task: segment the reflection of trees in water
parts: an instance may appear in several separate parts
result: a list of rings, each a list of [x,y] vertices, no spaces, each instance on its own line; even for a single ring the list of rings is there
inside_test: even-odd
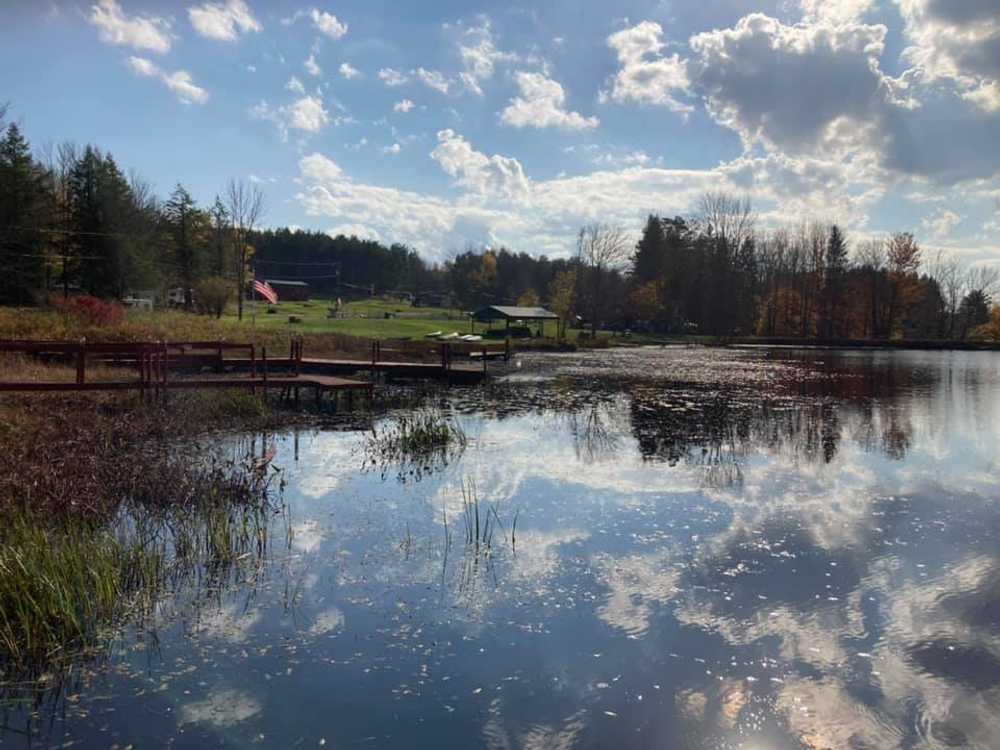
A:
[[[899,460],[905,457],[912,444],[913,425],[909,405],[902,402],[902,398],[877,398],[853,392],[844,397],[836,388],[819,389],[812,384],[811,393],[798,397],[780,396],[742,391],[705,391],[690,387],[638,388],[632,392],[629,407],[632,429],[642,456],[646,459],[705,466],[711,484],[730,485],[741,481],[743,464],[749,455],[758,450],[780,453],[811,463],[830,463],[836,458],[843,439],[851,439],[865,452],[881,451],[888,457]]]
[[[619,451],[621,439],[616,423],[621,423],[621,410],[617,404],[601,403],[593,403],[578,410],[570,412],[565,415],[567,426],[574,442],[574,447],[577,458],[586,463],[592,463],[612,457]]]

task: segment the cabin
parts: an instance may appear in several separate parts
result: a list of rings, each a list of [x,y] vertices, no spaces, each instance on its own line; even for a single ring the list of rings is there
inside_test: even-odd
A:
[[[504,323],[503,333],[515,336],[532,335],[528,324],[537,323],[537,335],[544,336],[544,325],[546,321],[558,321],[558,315],[542,307],[528,307],[492,305],[480,308],[471,314],[474,329],[474,322],[487,323],[491,330],[494,323],[500,321]]]
[[[309,301],[311,292],[310,285],[302,281],[271,279],[265,279],[265,282],[271,286],[277,294],[279,301]]]

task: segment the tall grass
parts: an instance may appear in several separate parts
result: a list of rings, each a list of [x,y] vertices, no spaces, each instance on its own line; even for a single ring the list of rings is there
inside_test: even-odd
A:
[[[392,466],[398,467],[400,479],[408,476],[419,477],[431,471],[435,465],[444,465],[453,457],[464,451],[468,444],[468,437],[462,425],[456,420],[435,409],[417,409],[390,420],[382,427],[374,426],[364,445],[365,468],[378,467],[385,473]]]
[[[306,356],[344,354],[369,355],[370,341],[360,337],[330,332],[300,332],[253,326],[230,319],[220,319],[174,310],[148,312],[128,311],[121,321],[103,325],[78,316],[50,309],[24,308],[0,308],[0,339],[77,340],[84,337],[96,341],[125,342],[156,341],[207,341],[224,340],[235,343],[254,343],[259,347],[265,345],[272,357],[287,353],[289,338],[293,333],[305,338],[304,349]]]
[[[198,487],[188,503],[163,505],[142,496],[123,504],[111,519],[43,515],[26,506],[7,507],[0,535],[0,668],[28,675],[65,665],[81,655],[94,655],[111,632],[126,623],[143,623],[162,598],[193,577],[210,581],[214,589],[227,581],[243,565],[256,566],[267,557],[270,520],[275,508],[271,491],[274,474],[259,472],[248,462],[193,467],[192,485]]]

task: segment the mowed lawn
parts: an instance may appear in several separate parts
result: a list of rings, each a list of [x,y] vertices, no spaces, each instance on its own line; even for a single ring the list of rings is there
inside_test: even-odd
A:
[[[427,334],[437,331],[465,334],[470,332],[470,323],[464,312],[456,309],[428,308],[415,308],[403,303],[380,300],[349,302],[341,308],[348,317],[328,318],[327,313],[330,303],[325,300],[314,299],[307,302],[280,302],[272,307],[275,311],[272,315],[267,312],[268,305],[260,301],[256,302],[256,316],[253,315],[253,305],[249,302],[244,309],[244,325],[254,324],[261,328],[318,333],[330,332],[377,339],[410,338],[423,338]],[[386,317],[387,313],[421,313],[428,317],[412,318]],[[236,310],[234,305],[223,317],[228,320],[236,320]],[[290,316],[297,316],[301,322],[289,323]],[[477,334],[484,326],[476,325]]]

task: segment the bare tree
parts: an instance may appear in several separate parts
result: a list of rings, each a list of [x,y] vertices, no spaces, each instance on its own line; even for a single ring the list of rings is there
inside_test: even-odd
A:
[[[868,307],[868,322],[866,326],[871,337],[878,337],[879,333],[880,287],[880,280],[886,264],[886,244],[883,238],[872,238],[859,245],[856,254],[857,265],[868,277],[869,294]]]
[[[225,191],[226,208],[228,212],[237,263],[236,276],[237,284],[238,318],[242,320],[246,281],[247,263],[250,251],[248,238],[263,215],[265,210],[263,193],[256,184],[248,183],[243,180],[230,179]]]
[[[582,279],[590,298],[589,303],[592,336],[596,336],[599,321],[605,301],[602,294],[605,277],[608,271],[619,268],[628,261],[632,248],[626,231],[620,227],[594,223],[580,229],[577,241],[577,258],[585,273],[586,278]]]
[[[976,292],[980,293],[989,300],[991,300],[1000,282],[1000,269],[992,266],[975,266],[970,268],[966,271],[965,278],[965,285],[967,292]]]
[[[739,197],[723,191],[706,192],[699,201],[699,211],[704,228],[718,241],[723,243],[728,252],[735,253],[753,235],[757,217],[747,196]]]

